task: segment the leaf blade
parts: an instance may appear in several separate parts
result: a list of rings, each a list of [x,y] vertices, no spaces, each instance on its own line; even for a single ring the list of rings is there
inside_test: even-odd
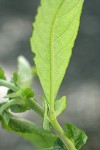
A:
[[[66,134],[68,138],[69,136],[69,138],[74,144],[77,150],[80,150],[82,146],[86,143],[87,139],[87,136],[84,131],[81,130],[74,125],[67,123],[65,124],[66,128]]]
[[[56,117],[60,115],[66,108],[66,96],[63,96],[61,99],[56,101],[55,104],[55,115]]]
[[[8,124],[6,124],[5,120],[0,115],[0,120],[3,128],[11,132],[15,133],[20,136],[22,137],[31,143],[36,145],[39,148],[47,148],[51,147],[54,143],[54,142],[57,137],[57,136],[49,132],[44,130],[41,128],[40,128],[33,123],[31,123],[28,121],[24,120],[20,118],[20,119],[14,116],[10,116],[10,119]]]
[[[46,130],[50,131],[50,124],[48,116],[48,106],[46,102],[46,101],[45,99],[44,108],[44,112],[43,125],[44,130]]]
[[[53,150],[66,150],[66,149],[62,141],[61,141],[58,137],[55,141],[53,148]]]
[[[65,73],[66,69],[68,66],[70,58],[72,53],[72,49],[77,33],[79,25],[79,20],[83,3],[84,0],[74,0],[70,1],[66,0],[59,0],[55,1],[51,0],[50,1],[42,0],[41,5],[39,9],[38,14],[36,18],[36,22],[34,25],[35,30],[34,31],[31,40],[32,51],[35,53],[35,62],[37,69],[37,73],[40,79],[46,98],[49,103],[52,98],[52,102],[54,100],[56,96],[61,83]],[[62,18],[64,14],[67,13],[67,17]],[[65,32],[65,34],[64,35],[61,33]],[[66,33],[65,31],[66,27],[67,29]],[[43,50],[45,51],[43,54]],[[46,81],[45,77],[47,77]],[[65,8],[66,5],[66,10]]]

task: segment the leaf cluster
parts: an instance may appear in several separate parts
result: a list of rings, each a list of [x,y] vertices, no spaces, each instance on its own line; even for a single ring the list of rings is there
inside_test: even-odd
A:
[[[57,98],[57,94],[69,63],[72,52],[72,50],[78,31],[80,21],[81,12],[84,0],[71,0],[73,1],[65,0],[41,0],[41,4],[38,10],[38,14],[35,23],[33,24],[34,30],[31,39],[31,45],[32,51],[35,55],[34,59],[35,67],[31,67],[28,61],[21,55],[18,59],[18,70],[14,72],[10,81],[6,79],[4,72],[2,68],[0,68],[0,86],[4,86],[8,88],[7,94],[6,95],[7,101],[0,103],[0,120],[3,128],[11,132],[13,132],[21,136],[30,142],[35,144],[37,149],[44,150],[80,150],[82,146],[86,143],[87,139],[86,133],[75,126],[69,123],[65,123],[65,130],[63,130],[56,118],[65,110],[67,105],[66,100],[66,96],[64,96],[59,99]],[[42,127],[33,122],[15,116],[16,113],[21,113],[30,110],[37,112],[42,118]],[[35,97],[35,93],[31,87],[33,80],[35,76],[38,76],[44,92],[44,96],[40,97],[42,101],[42,107],[38,101]]]

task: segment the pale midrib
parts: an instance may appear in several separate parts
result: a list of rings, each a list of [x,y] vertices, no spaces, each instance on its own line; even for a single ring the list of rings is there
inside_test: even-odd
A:
[[[59,12],[62,7],[63,4],[65,0],[63,0],[59,7],[60,8],[58,8],[53,20],[51,29],[50,38],[50,110],[53,111],[54,111],[54,88],[53,83],[54,79],[53,81],[54,75],[54,56],[53,41],[53,37],[55,24],[57,16]]]

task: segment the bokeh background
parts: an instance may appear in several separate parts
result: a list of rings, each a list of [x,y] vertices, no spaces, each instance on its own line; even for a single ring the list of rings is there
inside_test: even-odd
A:
[[[67,120],[68,121],[75,124],[82,129],[85,130],[89,137],[88,141],[86,146],[84,146],[83,150],[100,150],[100,0],[85,0],[85,2],[81,19],[81,23],[79,33],[73,51],[73,55],[69,67],[67,71],[60,90],[59,96],[66,95],[67,97],[68,108],[59,119],[63,127],[63,122]],[[31,35],[32,29],[32,23],[36,14],[38,6],[40,2],[39,0],[16,0],[18,1],[12,0],[0,0],[0,64],[4,69],[9,80],[12,73],[17,67],[17,57],[20,55],[24,55],[30,62],[33,66],[33,54],[31,53],[29,39]],[[32,145],[19,137],[11,133],[6,132],[0,128],[0,150],[31,150],[33,149]],[[40,118],[34,113],[30,112],[28,113],[22,114],[22,116],[30,119],[40,123]],[[33,88],[38,95],[42,95],[42,90],[41,90],[39,81],[37,78],[34,82]],[[5,88],[0,88],[0,100],[5,92]]]

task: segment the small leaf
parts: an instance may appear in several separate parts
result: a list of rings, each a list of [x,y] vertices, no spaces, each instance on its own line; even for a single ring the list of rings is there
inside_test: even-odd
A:
[[[38,113],[39,113],[37,109],[36,105],[38,105],[37,101],[33,98],[34,94],[34,93],[31,89],[27,88],[26,89],[22,89],[17,92],[13,92],[13,93],[7,95],[6,97],[9,98],[9,101],[6,102],[2,104],[1,102],[0,106],[1,104],[0,109],[0,114],[2,114],[4,110],[8,109],[9,107],[11,111],[17,113],[24,112],[31,109]],[[13,91],[8,91],[11,92]],[[41,115],[41,112],[40,113]]]
[[[68,123],[65,124],[66,128],[66,134],[68,138],[69,136],[69,138],[74,144],[77,150],[80,150],[82,146],[86,143],[87,139],[87,136],[84,131],[83,131],[79,129],[74,125],[72,125]]]
[[[35,123],[28,121],[24,119],[19,118],[12,116],[10,119],[9,123],[9,127],[15,131],[17,132],[28,133],[34,133],[38,134],[44,131],[44,130],[38,127]]]
[[[0,121],[3,129],[9,130],[8,122],[7,124],[2,116],[1,114],[0,116]]]
[[[27,88],[31,86],[33,77],[32,69],[29,63],[25,58],[26,57],[20,56],[18,59],[18,84],[23,88]]]
[[[42,132],[48,133],[48,132],[43,130],[42,128],[38,127],[39,126],[34,123],[24,119],[16,117],[17,116],[14,116],[8,112],[6,111],[5,111],[2,116],[2,117],[6,124],[7,125],[13,130],[17,132],[28,133],[33,133],[40,134]]]
[[[56,117],[60,115],[62,112],[63,111],[66,109],[66,96],[63,96],[61,99],[56,101],[55,104],[55,113]]]
[[[20,89],[19,91],[15,92],[9,91],[7,96],[6,97],[7,99],[8,97],[10,101],[12,99],[17,100],[18,99],[17,103],[15,104],[17,105],[14,105],[10,106],[11,111],[16,113],[23,112],[27,111],[27,110],[31,109],[30,102],[31,104],[31,101],[27,99],[32,98],[33,98],[34,94],[34,93],[30,88],[26,88],[24,89]],[[20,100],[20,105],[19,103]]]
[[[3,69],[0,67],[0,79],[6,80],[6,77],[5,77]]]
[[[24,106],[28,107],[30,103],[28,100],[20,99],[13,99],[9,101],[8,101],[1,106],[0,109],[0,114],[1,116],[4,111],[5,110],[6,110],[12,106],[16,106],[17,105],[18,106],[19,105],[23,107]],[[28,109],[28,108],[27,107],[27,109]]]
[[[16,84],[18,83],[18,73],[15,71],[13,74],[13,76],[11,80],[13,82]]]
[[[10,116],[8,112],[7,114],[4,110],[4,114],[3,112],[2,116],[6,124],[7,126],[10,120]]]
[[[19,91],[11,93],[6,96],[6,98],[21,98],[26,99],[34,97],[34,92],[31,90],[33,89],[27,88],[23,89],[20,89]]]
[[[46,130],[50,130],[50,124],[48,116],[48,104],[46,103],[46,99],[45,101],[45,109],[43,110],[45,110],[44,114],[43,123],[43,128]]]
[[[58,138],[57,138],[54,144],[53,150],[66,150],[66,149],[62,141]]]

